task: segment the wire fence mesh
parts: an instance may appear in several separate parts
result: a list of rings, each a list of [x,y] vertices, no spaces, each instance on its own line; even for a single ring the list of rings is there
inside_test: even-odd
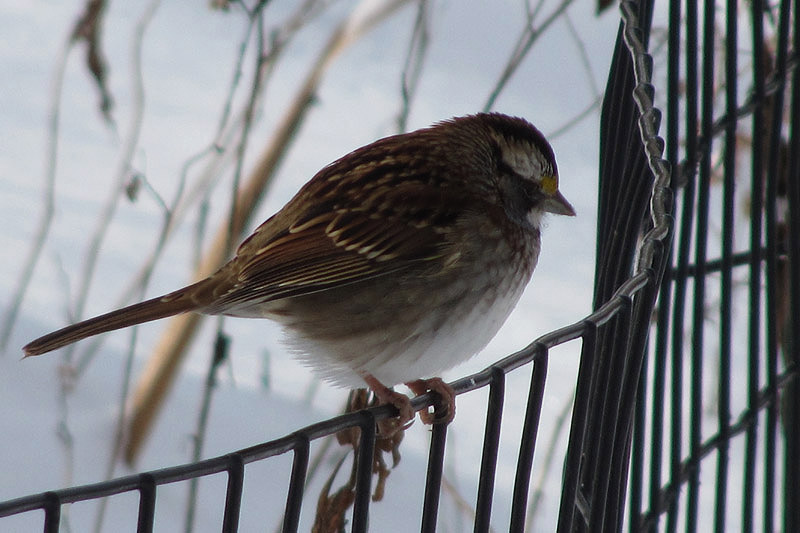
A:
[[[732,530],[795,531],[800,526],[797,489],[800,484],[795,464],[800,441],[796,432],[798,353],[798,317],[787,310],[797,309],[798,155],[797,2],[739,4],[689,1],[669,3],[668,49],[665,95],[667,114],[667,157],[673,169],[672,186],[677,198],[672,212],[676,219],[675,245],[659,292],[654,340],[638,393],[631,468],[629,518],[631,530],[695,531],[699,529]]]

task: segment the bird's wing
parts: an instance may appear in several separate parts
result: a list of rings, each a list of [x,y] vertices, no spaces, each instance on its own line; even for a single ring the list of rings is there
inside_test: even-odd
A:
[[[457,209],[443,206],[440,192],[419,181],[407,180],[371,191],[366,197],[345,196],[351,200],[347,205],[332,203],[320,198],[296,217],[280,213],[265,223],[239,248],[237,260],[237,280],[225,294],[219,296],[213,308],[218,312],[315,292],[411,268],[452,253],[446,245],[447,226],[455,219]],[[283,209],[289,214],[298,203],[296,198]],[[308,206],[308,194],[298,205]],[[288,217],[292,223],[284,222]]]

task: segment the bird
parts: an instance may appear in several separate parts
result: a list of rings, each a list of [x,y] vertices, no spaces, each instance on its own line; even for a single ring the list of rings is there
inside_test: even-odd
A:
[[[402,425],[415,419],[409,397],[393,388],[403,383],[415,394],[438,393],[444,414],[419,413],[423,423],[450,423],[455,415],[455,393],[439,376],[483,349],[498,331],[516,305],[534,271],[540,253],[542,221],[546,214],[574,216],[576,211],[559,190],[559,177],[553,149],[540,131],[525,119],[493,112],[455,117],[415,131],[386,137],[357,149],[319,170],[290,201],[242,242],[232,259],[207,278],[172,292],[70,325],[29,342],[23,349],[25,357],[43,354],[94,335],[187,312],[274,320],[282,326],[289,350],[325,380],[342,387],[361,388],[367,384],[380,403],[396,406]]]

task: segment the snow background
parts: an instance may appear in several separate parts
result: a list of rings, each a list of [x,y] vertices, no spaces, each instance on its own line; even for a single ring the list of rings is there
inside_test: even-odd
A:
[[[98,116],[96,89],[84,70],[82,45],[69,57],[62,100],[55,222],[7,350],[0,357],[0,501],[50,489],[102,480],[113,436],[129,330],[108,335],[103,348],[64,405],[58,393],[62,359],[56,354],[21,362],[19,348],[30,339],[67,323],[68,291],[75,291],[87,243],[110,189],[131,110],[130,41],[143,4],[111,2],[103,34],[115,104],[116,134]],[[164,0],[146,34],[143,63],[147,104],[141,140],[133,162],[164,198],[171,198],[183,164],[213,139],[243,31],[243,17],[212,11],[203,3]],[[6,255],[0,266],[0,301],[4,308],[19,278],[41,210],[49,102],[54,66],[82,3],[0,1],[0,59],[5,75],[0,78],[0,135],[0,248]],[[416,10],[406,7],[335,61],[255,223],[269,216],[321,167],[353,149],[393,132],[399,102],[400,74]],[[547,331],[582,319],[591,309],[599,115],[595,113],[552,141],[558,159],[563,194],[575,205],[579,217],[549,219],[539,266],[523,299],[496,339],[478,356],[443,375],[448,381],[478,371]],[[230,362],[223,369],[213,403],[205,454],[208,458],[274,438],[339,413],[347,392],[314,382],[310,372],[284,353],[278,328],[267,321],[229,319],[224,328],[233,338]],[[432,4],[431,47],[409,121],[409,130],[482,108],[523,25],[522,2],[445,1]],[[578,3],[568,11],[592,60],[590,81],[565,23],[558,21],[534,47],[494,107],[498,111],[527,117],[547,135],[584,110],[604,84],[619,18],[613,10],[596,19],[591,6]],[[159,206],[144,192],[136,203],[122,202],[104,244],[85,314],[107,312],[154,243],[161,223]],[[135,470],[142,471],[188,462],[215,321],[206,321]],[[268,88],[263,112],[253,130],[248,161],[253,162],[331,28],[356,4],[340,1],[293,40]],[[388,478],[386,500],[371,506],[370,521],[375,531],[410,531],[418,528],[429,431],[416,422],[402,443],[403,460]],[[448,436],[447,476],[468,504],[475,505],[487,390],[458,397],[459,415]],[[291,456],[247,466],[241,531],[278,527]],[[494,529],[506,530],[518,441],[530,371],[528,367],[509,375],[493,517]],[[539,440],[546,443],[562,408],[572,397],[580,345],[574,342],[552,351]],[[190,216],[167,247],[147,292],[151,297],[185,284],[191,263],[195,216]],[[202,483],[195,531],[219,530],[226,477],[215,476]],[[158,488],[156,531],[182,528],[188,483]],[[135,530],[137,494],[114,497],[103,526],[108,531]],[[557,458],[543,497],[544,511],[534,528],[551,531],[558,505],[561,465]],[[444,531],[472,530],[470,519],[444,494],[440,521]],[[88,531],[94,520],[96,501],[64,508],[73,531]],[[157,322],[140,327],[135,372],[140,369],[165,323]],[[41,512],[0,519],[2,531],[33,531],[41,529]],[[64,408],[76,455],[67,458],[58,437]],[[307,489],[303,527],[309,528],[320,480]],[[212,203],[211,233],[226,213],[227,197]],[[543,454],[540,447],[534,460],[534,479]],[[284,16],[283,4],[275,1],[275,17]],[[131,473],[120,465],[115,475]]]

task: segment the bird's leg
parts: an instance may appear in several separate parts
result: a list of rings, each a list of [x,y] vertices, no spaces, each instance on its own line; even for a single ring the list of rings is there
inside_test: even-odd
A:
[[[410,404],[410,399],[406,395],[399,393],[384,385],[380,381],[370,374],[364,374],[363,379],[376,396],[381,404],[390,404],[395,406],[399,412],[399,426],[405,428],[407,424],[413,420],[414,416],[414,412]]]
[[[440,398],[441,413],[439,413],[439,409],[435,409],[434,413],[430,413],[427,409],[419,412],[420,418],[424,424],[430,424],[438,423],[449,424],[455,418],[455,393],[451,386],[449,385],[440,378],[432,378],[430,379],[421,379],[405,383],[415,395],[419,395],[424,394],[430,391],[438,394]]]

